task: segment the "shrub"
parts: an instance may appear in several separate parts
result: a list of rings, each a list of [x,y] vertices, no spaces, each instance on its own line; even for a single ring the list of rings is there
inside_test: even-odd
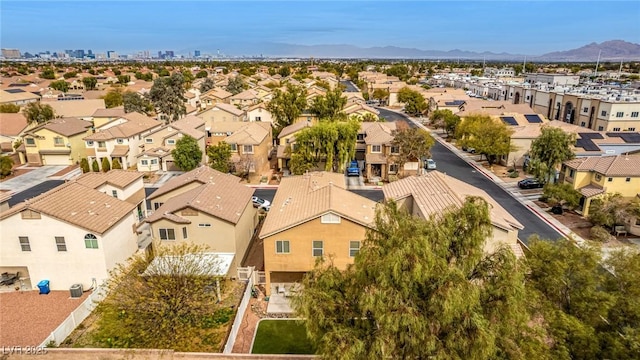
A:
[[[591,228],[590,232],[590,236],[592,240],[600,242],[605,243],[611,240],[613,237],[606,229],[600,226],[595,226]]]
[[[519,175],[519,171],[512,171],[514,172],[510,172],[509,175],[510,178],[517,178]]]

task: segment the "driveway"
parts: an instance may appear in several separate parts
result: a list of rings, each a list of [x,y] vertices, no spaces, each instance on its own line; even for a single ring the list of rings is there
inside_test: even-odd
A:
[[[44,166],[36,168],[24,174],[0,183],[0,190],[5,191],[9,191],[14,194],[19,193],[49,180],[48,178],[52,175],[68,167],[67,165],[59,166],[52,166]]]

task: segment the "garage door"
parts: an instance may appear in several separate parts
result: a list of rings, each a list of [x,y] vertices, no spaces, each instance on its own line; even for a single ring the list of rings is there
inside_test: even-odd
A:
[[[43,163],[43,165],[70,165],[69,155],[64,154],[66,155],[42,155]]]

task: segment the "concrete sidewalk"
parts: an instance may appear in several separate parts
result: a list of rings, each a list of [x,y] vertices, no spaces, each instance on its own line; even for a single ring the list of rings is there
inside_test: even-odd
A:
[[[9,191],[13,194],[21,192],[48,180],[52,180],[50,177],[54,174],[68,167],[67,165],[63,165],[59,166],[55,165],[48,165],[50,166],[34,167],[28,167],[24,166],[19,168],[24,169],[34,169],[26,173],[16,177],[0,183],[0,190],[5,191]]]

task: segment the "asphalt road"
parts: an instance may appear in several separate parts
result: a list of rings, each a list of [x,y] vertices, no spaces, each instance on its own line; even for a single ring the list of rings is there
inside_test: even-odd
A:
[[[352,82],[348,80],[343,80],[339,82],[346,87],[345,92],[358,92],[358,90]]]
[[[9,206],[13,206],[19,203],[37,196],[63,183],[63,180],[48,180],[25,190],[12,196],[8,202]]]
[[[405,115],[379,107],[375,108],[380,111],[380,116],[384,118],[389,122],[393,122],[400,121],[407,123],[410,127],[416,127],[416,126],[413,122],[409,121]]]

